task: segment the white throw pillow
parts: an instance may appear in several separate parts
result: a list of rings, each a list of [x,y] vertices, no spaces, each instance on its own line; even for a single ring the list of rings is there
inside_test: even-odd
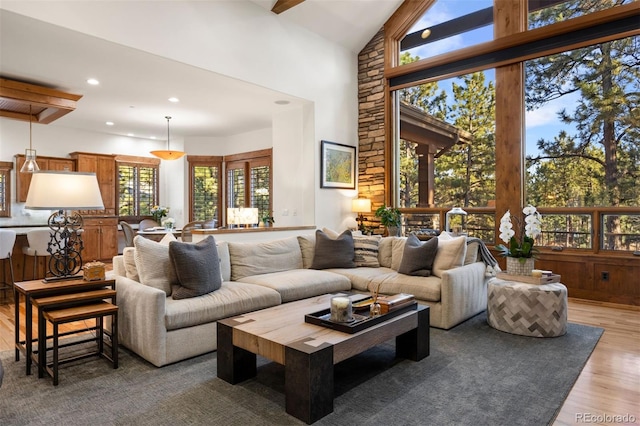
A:
[[[452,238],[448,235],[439,238],[438,247],[433,266],[433,275],[440,277],[442,276],[442,272],[454,268],[463,266],[464,261],[466,254],[466,237],[463,236]]]
[[[123,250],[123,259],[126,277],[135,281],[139,282],[140,280],[139,276],[135,262],[135,247],[125,247]]]
[[[178,283],[174,267],[169,256],[169,243],[176,240],[172,233],[167,233],[159,243],[137,235],[134,239],[135,252],[134,257],[141,283],[164,291],[167,295],[171,295],[173,285]]]
[[[393,237],[392,248],[391,268],[396,271],[398,270],[402,261],[402,257],[404,252],[404,248],[406,241],[406,237]]]

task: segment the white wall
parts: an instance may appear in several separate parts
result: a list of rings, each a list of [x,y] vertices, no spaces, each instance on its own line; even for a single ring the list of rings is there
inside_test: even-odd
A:
[[[226,75],[308,100],[314,104],[301,113],[302,123],[295,123],[284,143],[290,148],[298,137],[302,148],[288,151],[278,148],[278,141],[274,139],[274,164],[292,166],[290,154],[297,151],[302,157],[296,160],[302,175],[288,177],[305,183],[294,196],[277,202],[280,208],[297,209],[303,224],[339,228],[345,218],[350,215],[348,198],[356,193],[319,188],[318,169],[321,139],[357,146],[357,55],[248,1],[210,1],[206,2],[158,1],[129,2],[115,1],[88,2],[66,1],[2,1],[2,8],[21,14]],[[290,222],[291,217],[277,223]]]

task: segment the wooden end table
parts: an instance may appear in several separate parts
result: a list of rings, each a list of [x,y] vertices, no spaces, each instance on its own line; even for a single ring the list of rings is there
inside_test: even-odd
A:
[[[32,306],[32,299],[44,297],[83,292],[96,289],[107,288],[115,289],[115,280],[111,279],[88,281],[81,279],[76,279],[72,280],[67,280],[48,282],[41,280],[34,280],[30,281],[16,282],[14,286],[15,342],[15,360],[19,361],[21,352],[25,354],[26,362],[26,374],[30,376],[32,363],[34,361],[32,345],[35,340],[33,339]],[[25,300],[25,341],[20,341],[20,295],[23,295]]]
[[[285,304],[218,321],[217,326],[217,371],[218,377],[232,384],[237,384],[256,375],[256,354],[285,366],[285,386],[286,412],[309,424],[333,412],[334,386],[333,365],[395,337],[397,355],[416,361],[428,357],[430,336],[429,307],[418,305],[418,309],[409,311],[354,334],[345,333],[305,322],[305,315],[328,308],[332,295],[330,294]]]

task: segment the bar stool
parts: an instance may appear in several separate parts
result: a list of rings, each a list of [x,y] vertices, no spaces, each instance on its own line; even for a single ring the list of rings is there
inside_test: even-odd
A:
[[[0,290],[2,290],[6,300],[6,292],[8,289],[12,289],[15,281],[14,276],[12,260],[12,253],[16,238],[16,233],[12,230],[0,230],[0,259],[2,262],[3,282],[0,282]],[[9,262],[10,282],[7,281],[5,264],[8,259]]]
[[[48,249],[48,244],[51,238],[50,230],[48,229],[39,229],[28,231],[27,236],[28,246],[23,247],[22,251],[25,256],[33,257],[33,270],[32,279],[37,279],[36,273],[37,269],[38,257],[45,257],[49,256]],[[25,268],[27,262],[25,257],[22,274],[24,280],[26,280]],[[45,277],[46,275],[46,267],[45,269]]]

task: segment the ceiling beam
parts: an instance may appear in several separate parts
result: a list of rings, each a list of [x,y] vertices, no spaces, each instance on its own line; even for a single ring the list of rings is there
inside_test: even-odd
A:
[[[0,116],[25,121],[29,121],[33,119],[34,123],[47,124],[75,110],[77,102],[82,96],[28,83],[0,78]]]
[[[277,0],[277,1],[271,10],[273,13],[278,14],[282,13],[296,6],[304,1],[305,0]]]

